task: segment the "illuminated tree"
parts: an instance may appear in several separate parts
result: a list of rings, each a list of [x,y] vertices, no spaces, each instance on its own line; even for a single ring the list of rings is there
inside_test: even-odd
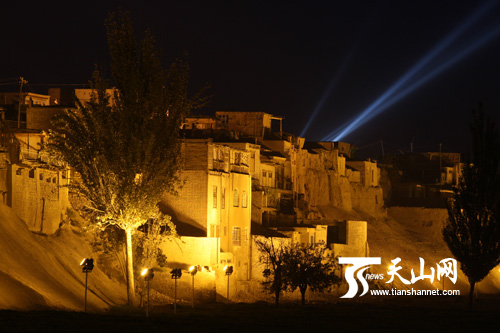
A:
[[[281,291],[285,289],[286,285],[284,284],[283,273],[285,256],[288,249],[285,239],[269,237],[270,238],[260,238],[255,241],[257,248],[260,252],[260,263],[266,263],[266,270],[263,272],[267,279],[263,283],[265,288],[275,295],[275,303],[277,307],[279,304],[279,299]]]
[[[112,97],[106,93],[107,84],[98,71],[94,73],[92,84],[93,93],[89,103],[77,102],[77,110],[69,110],[55,120],[55,130],[51,132],[51,150],[56,153],[77,172],[77,179],[72,186],[87,200],[83,210],[84,215],[97,222],[99,226],[115,225],[125,231],[127,254],[127,291],[129,304],[135,304],[135,292],[132,245],[132,234],[149,219],[164,221],[175,232],[174,225],[162,215],[156,205],[164,191],[172,191],[178,180],[176,174],[179,168],[180,148],[178,131],[184,116],[191,110],[201,106],[205,101],[201,96],[201,91],[192,98],[187,98],[188,67],[184,60],[175,61],[167,71],[161,65],[160,55],[155,46],[155,41],[148,32],[138,44],[128,12],[110,15],[106,23],[108,44],[111,58],[111,72],[116,89]]]
[[[337,266],[335,260],[326,254],[326,248],[323,242],[309,245],[302,245],[297,243],[288,247],[284,257],[284,282],[287,287],[287,290],[293,292],[298,288],[301,294],[301,299],[302,305],[305,305],[305,295],[308,287],[313,291],[322,291],[340,282],[340,278],[335,273]]]
[[[449,200],[448,207],[449,220],[443,230],[443,237],[453,255],[461,263],[461,269],[467,277],[470,283],[469,304],[472,304],[475,284],[481,281],[496,266],[500,263],[500,178],[499,174],[500,160],[500,138],[498,130],[493,119],[489,116],[485,118],[481,104],[478,109],[473,111],[473,119],[470,124],[470,129],[472,136],[472,157],[464,167],[459,183],[454,190],[453,198]]]

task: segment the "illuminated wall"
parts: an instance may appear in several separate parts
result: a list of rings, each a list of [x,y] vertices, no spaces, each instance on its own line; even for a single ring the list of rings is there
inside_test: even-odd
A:
[[[231,264],[235,266],[235,276],[242,279],[247,279],[250,273],[249,254],[249,240],[251,232],[252,186],[250,171],[252,146],[249,151],[226,146],[221,143],[215,143],[208,139],[190,139],[183,142],[182,149],[184,168],[180,174],[183,184],[177,191],[177,196],[166,193],[161,202],[170,208],[174,217],[174,223],[178,221],[192,225],[204,231],[206,237],[217,239],[218,244],[212,244],[218,253],[218,264]]]
[[[227,129],[240,132],[252,137],[261,138],[271,131],[271,122],[273,115],[262,112],[244,112],[222,111],[216,111],[216,117],[220,119],[223,124]]]
[[[28,226],[30,230],[47,234],[52,234],[58,229],[59,225],[63,219],[63,214],[65,210],[69,205],[68,196],[68,182],[67,171],[58,171],[47,168],[23,166],[15,164],[9,165],[7,182],[8,194],[8,203],[16,213]]]
[[[370,161],[348,161],[347,164],[357,170],[360,171],[361,179],[363,186],[368,187],[375,187],[379,186],[380,176],[380,171],[378,167],[376,162]]]
[[[367,239],[367,221],[345,221],[345,244],[334,243],[330,245],[331,250],[333,251],[335,256],[354,257],[360,257],[369,256],[369,249]]]

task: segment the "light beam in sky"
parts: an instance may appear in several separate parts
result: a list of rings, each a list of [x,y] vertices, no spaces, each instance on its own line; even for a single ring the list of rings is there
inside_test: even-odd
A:
[[[326,141],[338,141],[355,130],[399,100],[426,82],[468,55],[478,48],[498,35],[497,29],[480,38],[466,49],[461,51],[455,55],[433,68],[429,69],[431,62],[436,60],[443,52],[477,21],[485,16],[497,3],[494,1],[488,1],[472,14],[450,34],[429,52],[402,76],[396,82],[355,118],[330,133],[321,140]],[[418,75],[421,78],[417,79]]]
[[[347,67],[348,61],[352,52],[350,52],[343,60],[334,77],[331,81],[313,112],[303,129],[300,135],[302,137],[304,137],[309,127],[314,120],[326,101],[330,96],[333,90],[343,73],[345,68]]]

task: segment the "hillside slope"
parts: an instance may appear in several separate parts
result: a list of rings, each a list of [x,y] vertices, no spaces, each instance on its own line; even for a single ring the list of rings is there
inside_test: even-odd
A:
[[[48,308],[70,310],[83,310],[84,305],[85,277],[79,265],[82,259],[86,257],[92,257],[92,249],[84,239],[69,225],[65,225],[53,235],[48,236],[35,234],[29,231],[23,221],[17,218],[10,208],[4,205],[0,205],[0,309],[18,309],[27,310]],[[125,287],[111,280],[100,270],[98,261],[93,271],[88,277],[88,310],[95,310],[104,309],[113,304],[121,304],[126,303]]]
[[[419,207],[390,207],[388,211],[388,218],[383,220],[376,220],[368,222],[368,240],[370,248],[370,256],[380,256],[382,260],[382,266],[376,268],[377,272],[386,274],[391,264],[391,260],[399,257],[402,261],[398,264],[403,268],[399,273],[406,279],[411,280],[411,268],[418,277],[420,273],[420,265],[419,258],[423,258],[425,262],[424,274],[429,274],[431,266],[436,270],[436,264],[443,259],[453,257],[442,237],[441,230],[448,217],[446,209],[430,209]],[[499,267],[493,269],[487,277],[477,285],[478,293],[500,293],[500,276]],[[460,270],[458,263],[458,280],[455,285],[445,277],[445,289],[460,289],[462,295],[466,295],[469,290],[468,280]],[[429,289],[442,288],[442,280],[437,282],[437,276],[431,286],[428,279],[417,282],[413,288]],[[405,289],[405,285],[396,277],[394,288]],[[385,275],[384,281],[388,280],[389,276]]]

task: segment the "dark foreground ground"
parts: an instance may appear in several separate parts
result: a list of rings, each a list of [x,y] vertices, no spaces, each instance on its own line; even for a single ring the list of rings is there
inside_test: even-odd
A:
[[[177,306],[177,314],[173,314],[173,306],[163,307],[155,307],[151,309],[149,318],[145,318],[145,310],[120,307],[114,308],[106,313],[90,313],[55,311],[33,311],[29,312],[7,311],[0,311],[0,332],[21,331],[52,332],[56,331],[73,332],[220,332],[305,332],[366,331],[498,331],[500,327],[500,297],[486,297],[477,300],[473,308],[469,309],[463,297],[448,297],[427,296],[423,297],[362,298],[362,301],[342,300],[335,304],[310,304],[303,307],[297,304],[283,304],[278,307],[267,303],[241,304],[210,304],[200,305],[193,309],[188,305]]]

